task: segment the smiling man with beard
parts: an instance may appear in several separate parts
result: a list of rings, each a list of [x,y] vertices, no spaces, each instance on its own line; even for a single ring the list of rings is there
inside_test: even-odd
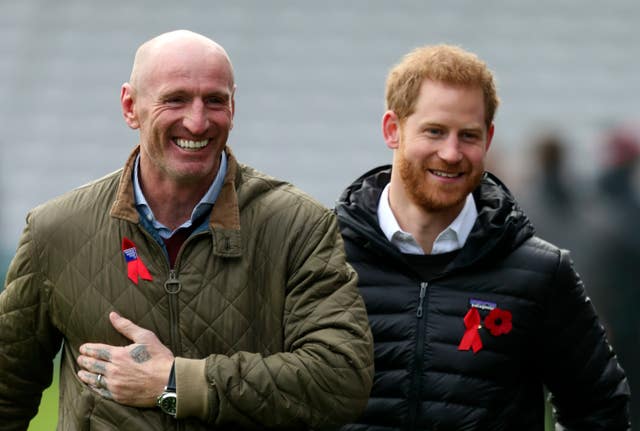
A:
[[[382,118],[382,136],[393,153],[393,165],[376,168],[363,175],[342,193],[336,208],[349,261],[359,274],[359,286],[366,303],[375,344],[375,379],[366,412],[345,430],[544,430],[544,385],[550,390],[560,424],[570,430],[628,430],[628,383],[571,262],[568,252],[540,239],[505,185],[483,167],[494,133],[494,117],[499,102],[492,72],[476,55],[450,45],[421,47],[410,53],[389,73],[386,90],[387,109]]]
[[[260,173],[236,160],[227,142],[233,124],[235,84],[232,65],[224,49],[212,40],[187,30],[162,34],[139,47],[130,80],[121,87],[121,107],[127,125],[139,131],[140,139],[123,169],[53,200],[31,211],[0,298],[0,429],[25,430],[37,410],[42,390],[51,383],[53,359],[62,344],[59,430],[325,429],[353,420],[365,407],[372,380],[372,342],[364,304],[356,286],[356,273],[347,265],[335,214],[290,184]]]

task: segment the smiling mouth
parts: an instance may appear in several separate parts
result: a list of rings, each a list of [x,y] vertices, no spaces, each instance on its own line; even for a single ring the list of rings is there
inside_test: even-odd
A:
[[[175,139],[175,142],[177,145],[179,147],[186,150],[198,150],[206,147],[210,140],[206,139],[197,141],[185,139]]]
[[[451,179],[460,177],[464,174],[460,173],[454,173],[436,170],[429,169],[429,172],[434,175],[442,178],[446,178]]]

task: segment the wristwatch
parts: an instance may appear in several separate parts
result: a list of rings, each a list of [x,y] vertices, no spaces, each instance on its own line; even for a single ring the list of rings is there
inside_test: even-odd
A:
[[[175,361],[171,368],[169,379],[167,385],[164,389],[163,393],[157,398],[157,406],[165,413],[175,418],[176,414],[177,406],[177,396],[176,392],[175,371]]]

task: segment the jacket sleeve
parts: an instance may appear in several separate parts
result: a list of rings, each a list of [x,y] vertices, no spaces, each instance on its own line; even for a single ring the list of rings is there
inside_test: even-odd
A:
[[[338,232],[335,216],[328,211],[312,229],[304,229],[309,235],[298,240],[299,249],[290,251],[293,261],[288,281],[284,315],[284,352],[264,356],[259,353],[239,352],[231,356],[211,355],[204,361],[176,358],[176,374],[179,386],[192,388],[204,381],[209,384],[208,406],[193,399],[185,401],[191,411],[180,410],[182,394],[178,394],[178,418],[193,415],[216,425],[233,425],[240,428],[318,429],[337,426],[356,418],[366,405],[373,379],[373,363],[372,340],[365,307],[357,288],[357,278],[354,271],[346,262],[341,238]]]
[[[630,393],[627,380],[608,341],[594,309],[584,290],[582,281],[574,269],[567,251],[561,250],[559,262],[547,308],[548,312],[545,327],[543,346],[544,367],[543,371],[546,384],[552,394],[552,399],[557,415],[558,429],[571,430],[629,430],[629,405]]]
[[[10,265],[5,282],[5,288],[0,295],[0,416],[3,430],[26,430],[30,421],[37,412],[43,390],[52,383],[53,359],[61,344],[61,335],[50,323],[48,316],[48,295],[50,284],[43,277],[29,219],[19,243],[16,254]]]

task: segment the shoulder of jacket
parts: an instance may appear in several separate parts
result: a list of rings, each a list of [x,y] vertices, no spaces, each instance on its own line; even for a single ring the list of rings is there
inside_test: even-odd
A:
[[[524,247],[535,251],[542,254],[549,254],[557,256],[561,249],[552,243],[535,235],[527,239],[523,244]]]
[[[568,250],[564,250],[553,244],[537,236],[533,236],[525,240],[521,246],[516,249],[512,255],[522,262],[524,266],[530,270],[551,274],[555,274],[562,262],[568,263],[570,259]]]
[[[123,169],[120,169],[116,171],[78,187],[39,205],[28,212],[28,218],[34,218],[50,220],[51,223],[57,223],[63,220],[79,216],[86,210],[101,207],[109,208],[114,198],[110,198],[115,194]]]
[[[329,214],[334,215],[333,211],[322,204],[307,193],[292,184],[288,182],[263,173],[249,166],[243,164],[239,164],[238,196],[239,204],[241,211],[249,207],[256,205],[260,205],[266,211],[272,211],[279,212],[286,209],[293,208],[297,210],[303,210],[307,216],[314,213],[320,216]]]

